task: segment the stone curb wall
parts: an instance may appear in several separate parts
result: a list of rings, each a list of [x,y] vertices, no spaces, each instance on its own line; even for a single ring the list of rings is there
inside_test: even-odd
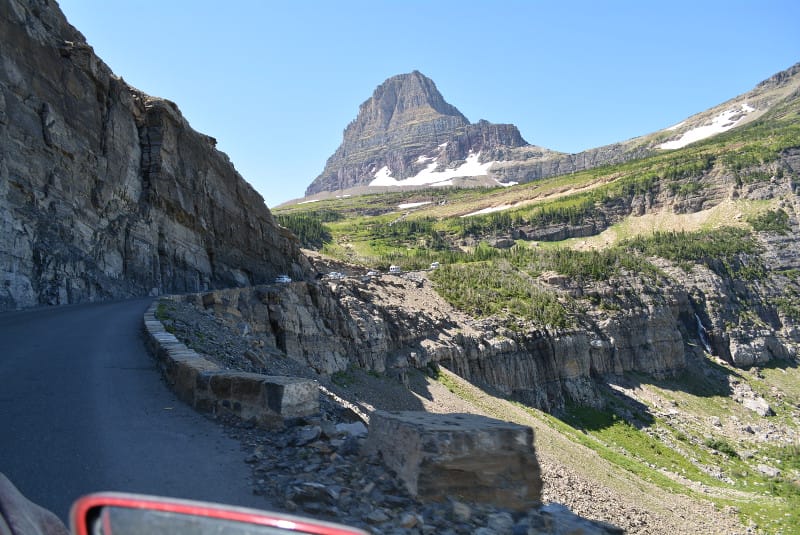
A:
[[[533,428],[480,415],[462,413],[438,414],[415,411],[398,411],[392,412],[379,410],[372,413],[366,447],[367,451],[381,454],[384,463],[396,472],[410,494],[424,501],[442,501],[448,496],[455,496],[461,500],[490,504],[518,511],[529,510],[541,501],[542,478],[533,443]]]
[[[143,316],[146,347],[155,358],[164,378],[180,399],[196,409],[214,414],[227,413],[247,421],[251,421],[262,427],[280,427],[286,419],[307,417],[319,413],[319,386],[317,382],[309,379],[281,376],[271,376],[226,370],[189,349],[172,334],[168,332],[155,315],[160,301],[155,300]]]

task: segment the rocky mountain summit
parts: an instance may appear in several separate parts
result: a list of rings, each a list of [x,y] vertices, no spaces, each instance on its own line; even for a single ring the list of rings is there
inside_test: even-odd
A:
[[[228,157],[215,149],[215,139],[192,130],[174,103],[144,94],[113,74],[53,2],[41,0],[1,0],[0,5],[0,29],[2,56],[0,63],[0,309],[67,303],[264,282],[283,272],[301,278],[307,266],[292,235],[276,225],[261,196],[237,173]]]
[[[473,162],[482,164],[503,158],[509,149],[528,146],[515,126],[507,124],[493,124],[483,120],[474,125],[453,106],[447,103],[432,80],[417,71],[389,78],[376,89],[371,97],[361,105],[356,119],[348,125],[344,132],[342,144],[329,159],[323,171],[308,188],[306,194],[347,189],[364,185],[396,185],[448,181],[457,176],[475,176],[475,168],[458,170],[472,157]],[[428,177],[414,181],[411,177],[418,177],[427,171]]]

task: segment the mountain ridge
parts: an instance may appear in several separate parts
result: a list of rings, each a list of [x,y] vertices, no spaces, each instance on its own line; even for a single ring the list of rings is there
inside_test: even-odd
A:
[[[340,194],[358,194],[371,191],[378,187],[479,186],[521,183],[641,158],[663,150],[675,149],[745,124],[757,119],[800,89],[800,62],[758,83],[752,90],[692,116],[677,124],[652,133],[572,154],[568,154],[529,144],[514,125],[496,125],[482,120],[475,124],[459,124],[466,118],[439,93],[432,81],[417,71],[389,78],[360,106],[358,115],[345,130],[342,144],[327,162],[324,170],[306,189],[306,198],[322,198],[333,192]],[[393,131],[403,131],[401,144],[384,130],[380,136],[371,132],[369,150],[364,150],[351,131],[369,119],[364,113],[381,100],[386,85],[393,86],[411,79],[418,80],[424,79],[426,87],[433,88],[430,98],[459,119],[452,124],[441,120],[434,139],[421,135],[393,116]],[[464,166],[470,156],[476,165]]]

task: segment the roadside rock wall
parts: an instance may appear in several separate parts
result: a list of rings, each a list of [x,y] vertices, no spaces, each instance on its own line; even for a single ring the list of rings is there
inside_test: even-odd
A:
[[[259,194],[243,180],[225,154],[215,150],[215,139],[192,130],[174,103],[146,95],[115,76],[96,55],[80,33],[69,25],[55,3],[42,0],[0,0],[0,33],[3,51],[0,60],[0,310],[47,304],[61,304],[154,293],[200,291],[216,287],[262,283],[282,272],[301,279],[308,267],[291,235],[277,226]]]

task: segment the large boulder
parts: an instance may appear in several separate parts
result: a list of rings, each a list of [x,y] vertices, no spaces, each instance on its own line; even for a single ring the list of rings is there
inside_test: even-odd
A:
[[[414,411],[393,412],[377,411],[371,415],[366,451],[379,452],[387,466],[396,471],[410,493],[424,500],[442,501],[449,496],[468,501],[487,503],[521,511],[529,509],[540,501],[542,484],[540,468],[533,447],[533,430],[529,427],[472,414],[436,414]]]

